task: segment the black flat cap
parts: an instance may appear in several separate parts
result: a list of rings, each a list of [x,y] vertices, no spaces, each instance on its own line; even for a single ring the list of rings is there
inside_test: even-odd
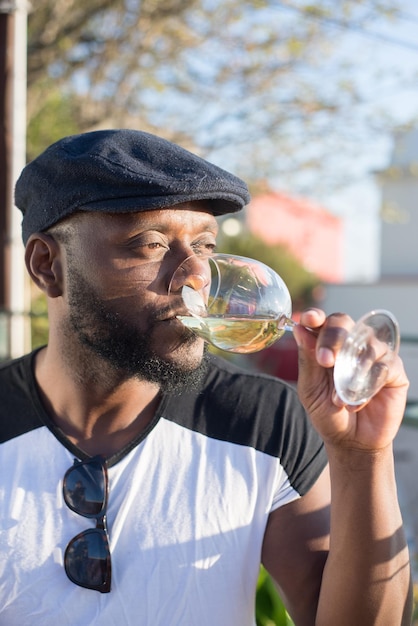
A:
[[[24,168],[15,188],[15,204],[23,212],[22,235],[25,244],[31,233],[43,231],[62,219],[79,210],[109,212],[133,212],[172,207],[180,203],[199,200],[211,200],[211,209],[215,215],[239,211],[250,199],[247,186],[242,180],[173,143],[151,134],[140,131],[123,130],[104,130],[66,137],[53,144]]]

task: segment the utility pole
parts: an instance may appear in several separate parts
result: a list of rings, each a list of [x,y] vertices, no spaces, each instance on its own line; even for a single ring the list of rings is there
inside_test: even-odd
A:
[[[0,139],[0,360],[19,356],[28,350],[30,339],[28,281],[23,260],[23,246],[20,236],[20,219],[19,214],[13,203],[13,191],[15,182],[25,163],[26,141],[26,83],[27,11],[26,0],[0,0],[0,122],[1,126]]]

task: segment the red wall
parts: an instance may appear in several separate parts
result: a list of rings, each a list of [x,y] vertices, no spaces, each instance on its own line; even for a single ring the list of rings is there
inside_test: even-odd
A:
[[[247,209],[247,225],[250,231],[269,244],[274,244],[278,243],[287,245],[290,251],[297,257],[304,267],[315,274],[324,281],[338,283],[343,281],[343,224],[341,218],[331,214],[325,209],[305,199],[288,196],[282,193],[267,193],[253,198]]]

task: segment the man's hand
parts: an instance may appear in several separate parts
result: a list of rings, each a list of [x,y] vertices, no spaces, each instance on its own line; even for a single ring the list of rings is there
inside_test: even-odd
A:
[[[376,450],[384,448],[392,442],[399,428],[403,415],[409,383],[405,373],[401,359],[397,357],[389,368],[384,386],[369,402],[361,406],[346,406],[336,395],[333,380],[333,368],[336,356],[354,322],[348,315],[334,314],[327,317],[324,312],[317,309],[310,309],[302,314],[299,326],[294,329],[295,338],[299,348],[299,372],[298,389],[299,395],[314,425],[327,445],[354,450]]]

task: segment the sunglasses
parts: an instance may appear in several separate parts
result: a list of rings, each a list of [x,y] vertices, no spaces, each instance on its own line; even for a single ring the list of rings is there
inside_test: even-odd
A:
[[[109,485],[108,475],[105,462],[99,455],[87,461],[81,461],[75,460],[73,465],[65,474],[63,482],[63,496],[66,504],[73,512],[90,519],[96,519],[96,528],[87,529],[70,540],[64,553],[64,565],[67,576],[74,583],[82,587],[105,593],[110,592],[111,584],[111,563],[108,533],[106,519]]]

